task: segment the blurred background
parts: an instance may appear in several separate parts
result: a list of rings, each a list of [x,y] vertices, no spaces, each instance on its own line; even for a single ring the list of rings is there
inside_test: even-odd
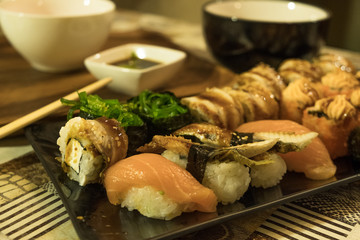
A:
[[[360,24],[360,0],[298,0],[298,2],[304,2],[326,8],[332,12],[332,18],[327,41],[327,45],[334,47],[360,52],[360,32],[359,28]],[[201,22],[201,9],[203,4],[209,0],[148,0],[113,0],[120,8],[148,13],[159,14],[165,16],[200,24]]]

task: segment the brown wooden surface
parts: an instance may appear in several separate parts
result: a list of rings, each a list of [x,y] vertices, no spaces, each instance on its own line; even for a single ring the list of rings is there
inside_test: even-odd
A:
[[[85,68],[76,71],[65,73],[48,73],[40,72],[32,68],[14,49],[3,36],[0,36],[0,126],[16,119],[80,88],[96,80]],[[227,70],[221,67],[212,64],[188,53],[188,55],[184,65],[180,72],[161,88],[156,90],[169,90],[173,92],[178,96],[191,95],[204,90],[206,87],[215,86],[220,86],[231,80],[233,74]],[[138,31],[112,34],[103,48],[104,49],[127,43],[135,42],[153,44],[173,48],[182,49],[174,44],[165,37],[157,33],[143,31]],[[121,100],[127,99],[128,96],[112,91],[108,88],[104,88],[95,93],[104,98],[117,98]],[[56,114],[65,114],[66,108]]]

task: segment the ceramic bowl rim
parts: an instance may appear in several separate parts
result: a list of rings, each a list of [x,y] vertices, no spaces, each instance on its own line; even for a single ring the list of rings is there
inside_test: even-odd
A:
[[[181,61],[186,58],[186,53],[183,51],[166,47],[155,45],[139,43],[127,43],[125,44],[120,45],[110,48],[109,48],[94,54],[88,57],[84,60],[84,63],[88,63],[90,62],[94,64],[100,65],[105,68],[111,69],[113,71],[119,72],[123,72],[144,73],[153,71],[159,69],[163,68],[171,64]],[[142,69],[132,69],[123,67],[115,66],[108,63],[110,62],[104,61],[95,61],[95,59],[100,59],[103,57],[96,57],[100,54],[112,54],[112,52],[116,52],[117,50],[121,51],[119,50],[130,48],[141,48],[139,47],[151,48],[155,48],[162,49],[166,51],[170,51],[178,54],[180,56],[179,57],[172,61],[163,62],[154,66],[148,68]],[[158,59],[154,59],[152,60],[156,60]]]
[[[105,0],[91,0],[106,5],[106,9],[101,11],[98,10],[89,12],[82,13],[62,14],[43,14],[29,13],[21,11],[10,10],[3,7],[3,5],[5,5],[9,2],[14,2],[11,0],[6,0],[2,2],[0,2],[0,17],[2,15],[1,14],[5,14],[19,17],[23,18],[42,19],[59,19],[78,18],[82,18],[105,15],[114,12],[116,8],[116,4],[111,1]]]
[[[323,11],[327,14],[327,16],[323,18],[315,20],[293,21],[268,21],[249,19],[243,19],[236,17],[226,16],[218,14],[212,13],[206,10],[207,6],[208,6],[214,3],[225,2],[238,2],[240,1],[232,0],[227,0],[223,1],[215,0],[211,0],[206,2],[202,5],[202,9],[203,17],[206,15],[216,18],[221,19],[226,21],[250,23],[271,24],[276,24],[278,25],[285,24],[289,25],[310,24],[318,23],[328,21],[332,18],[332,13],[328,8],[324,7],[320,7],[313,4],[304,3],[295,1],[291,1],[287,0],[286,1],[274,0],[267,0],[267,2],[286,2],[288,3],[293,2],[293,3],[311,7],[319,9]],[[254,2],[256,1],[260,2],[265,0],[253,0],[250,2]],[[245,0],[241,2],[248,2],[248,0]]]

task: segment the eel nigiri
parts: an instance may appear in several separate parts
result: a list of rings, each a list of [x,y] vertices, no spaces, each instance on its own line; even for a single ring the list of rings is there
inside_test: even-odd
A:
[[[331,159],[327,149],[320,139],[316,136],[306,148],[298,152],[291,152],[279,155],[285,160],[288,171],[303,172],[307,178],[318,180],[327,179],[333,177],[336,171],[336,167]],[[310,132],[309,129],[293,121],[287,120],[261,120],[259,121],[249,122],[239,126],[235,131],[242,132],[260,132],[264,131],[283,132],[294,132],[298,134]]]
[[[251,180],[248,167],[239,162],[228,159],[220,162],[215,160],[211,161],[209,155],[213,147],[206,145],[201,145],[188,139],[178,136],[165,136],[155,135],[151,142],[137,149],[140,152],[153,153],[157,153],[176,164],[187,171],[204,186],[209,188],[214,191],[218,201],[225,205],[232,203],[240,199],[248,189]],[[197,125],[199,131],[199,135],[201,135],[201,125],[207,136],[209,136],[206,131],[210,129],[213,130],[215,129],[220,131],[214,131],[221,135],[227,135],[225,134],[221,134],[220,128],[216,126],[207,124],[192,124],[192,126],[186,127],[183,129],[194,130]],[[221,143],[222,144],[227,141],[225,136],[222,139],[218,138],[219,142],[213,138],[211,144]],[[231,140],[231,135],[228,136]],[[223,130],[227,133],[229,131]],[[206,139],[205,141],[209,143]]]
[[[126,158],[118,162],[107,170],[104,177],[104,184],[108,198],[111,204],[117,205],[121,204],[122,207],[126,207],[130,211],[136,209],[143,215],[152,218],[169,220],[179,215],[183,212],[201,211],[202,212],[216,212],[217,198],[213,191],[200,184],[189,172],[167,159],[160,155],[151,153],[143,153]]]

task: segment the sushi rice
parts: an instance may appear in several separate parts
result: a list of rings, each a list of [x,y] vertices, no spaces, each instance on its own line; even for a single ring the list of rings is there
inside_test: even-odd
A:
[[[209,162],[206,167],[203,181],[202,182],[203,185],[213,190],[215,194],[218,198],[218,201],[225,205],[233,203],[241,198],[248,189],[251,179],[249,173],[249,168],[245,166],[238,162],[232,161],[227,162]]]
[[[182,214],[183,208],[181,205],[175,202],[167,196],[161,191],[159,191],[150,186],[146,186],[141,188],[132,187],[127,191],[126,195],[121,203],[121,207],[126,207],[130,211],[137,210],[143,215],[150,218],[169,220]]]
[[[272,160],[272,163],[260,165],[253,165],[251,168],[250,174],[251,178],[251,186],[256,187],[268,188],[277,185],[280,181],[285,173],[286,173],[287,169],[285,161],[277,154],[273,153],[268,153],[270,154],[266,154],[259,156],[256,157],[256,160],[261,160],[265,157],[270,160]]]
[[[102,156],[96,149],[92,144],[92,142],[88,139],[84,133],[83,124],[84,119],[77,117],[76,118],[70,119],[65,126],[61,128],[60,132],[60,136],[57,141],[61,154],[61,163],[62,167],[67,174],[70,179],[78,182],[81,187],[89,183],[93,183],[98,182],[100,173],[103,169],[104,160]]]
[[[232,161],[227,162],[210,162],[206,165],[204,177],[202,183],[204,186],[209,188],[213,190],[218,199],[218,201],[225,205],[228,204],[233,203],[241,198],[248,188],[251,180],[249,172],[249,168],[245,166],[238,162]],[[169,159],[183,168],[186,169],[187,162],[186,158],[182,157],[170,150],[165,150],[162,154],[165,158]]]

